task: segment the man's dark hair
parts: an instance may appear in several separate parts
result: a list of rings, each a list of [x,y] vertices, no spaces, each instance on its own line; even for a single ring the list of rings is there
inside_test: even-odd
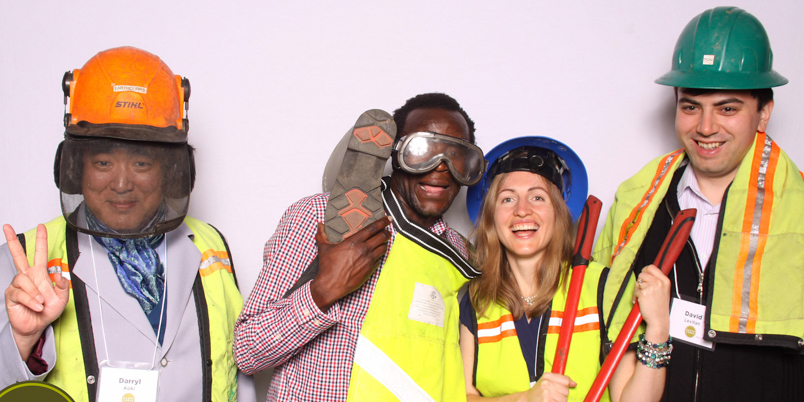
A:
[[[761,89],[755,89],[749,90],[750,94],[758,103],[757,112],[761,111],[763,107],[773,100],[773,88],[763,88]],[[681,88],[683,92],[693,96],[707,95],[710,94],[725,91],[720,89],[708,89],[686,88]],[[678,100],[679,87],[675,87],[676,101]]]
[[[405,123],[410,112],[416,109],[440,109],[452,112],[459,112],[466,121],[469,131],[470,142],[475,144],[475,126],[473,121],[455,99],[448,95],[443,93],[428,93],[421,94],[407,100],[405,104],[394,112],[393,117],[397,127],[397,133],[403,133]],[[396,143],[400,138],[398,135],[395,140]]]

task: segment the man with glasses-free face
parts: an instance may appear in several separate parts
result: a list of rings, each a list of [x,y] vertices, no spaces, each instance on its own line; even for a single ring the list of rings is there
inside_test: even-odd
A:
[[[800,217],[804,200],[804,181],[798,168],[766,131],[774,106],[772,87],[784,85],[788,80],[772,70],[772,54],[766,30],[754,16],[736,7],[717,7],[694,17],[682,32],[674,50],[672,70],[655,81],[675,88],[676,100],[675,132],[682,148],[656,159],[620,186],[604,228],[596,244],[595,260],[611,264],[602,309],[611,334],[617,331],[631,307],[634,273],[630,267],[643,267],[654,260],[678,210],[695,207],[697,214],[691,235],[669,276],[673,285],[670,330],[674,347],[667,373],[663,401],[711,401],[715,400],[804,401],[804,326],[800,312],[804,310],[804,220]]]

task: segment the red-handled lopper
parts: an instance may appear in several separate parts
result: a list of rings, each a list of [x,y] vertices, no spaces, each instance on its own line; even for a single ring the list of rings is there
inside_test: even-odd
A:
[[[637,302],[633,307],[614,344],[584,401],[589,402],[595,402],[599,401],[614,372],[643,318]],[[672,226],[653,264],[661,269],[664,274],[668,275],[688,238],[696,216],[696,209],[685,209],[676,215]]]
[[[585,271],[590,260],[595,233],[602,206],[601,200],[590,194],[578,221],[578,229],[573,257],[571,279],[569,285],[554,361],[552,368],[552,373],[564,374],[575,322]]]

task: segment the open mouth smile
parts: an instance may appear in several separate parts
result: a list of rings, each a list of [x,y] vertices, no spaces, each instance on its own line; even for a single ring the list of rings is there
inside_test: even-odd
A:
[[[726,142],[714,142],[708,143],[697,141],[695,141],[697,145],[703,149],[708,150],[712,150],[717,148],[723,145]]]
[[[535,233],[539,230],[540,226],[533,222],[522,222],[518,223],[515,223],[508,228],[517,236],[522,237],[526,237]]]
[[[432,197],[438,197],[447,192],[449,185],[441,185],[441,183],[419,183],[419,188],[423,191],[425,195]]]

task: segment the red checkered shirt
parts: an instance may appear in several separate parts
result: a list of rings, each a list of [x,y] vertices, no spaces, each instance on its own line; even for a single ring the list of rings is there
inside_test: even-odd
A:
[[[317,194],[300,200],[287,209],[264,250],[264,264],[256,284],[236,323],[234,353],[237,364],[247,375],[269,368],[275,368],[267,400],[272,401],[346,401],[353,359],[359,333],[381,271],[396,236],[396,230],[390,225],[391,237],[388,250],[382,259],[379,267],[362,287],[333,304],[326,313],[321,312],[313,300],[307,283],[285,298],[281,297],[298,279],[318,253],[314,238],[318,222],[323,222],[328,194]],[[444,238],[466,258],[466,246],[462,237],[440,218],[429,230]]]

